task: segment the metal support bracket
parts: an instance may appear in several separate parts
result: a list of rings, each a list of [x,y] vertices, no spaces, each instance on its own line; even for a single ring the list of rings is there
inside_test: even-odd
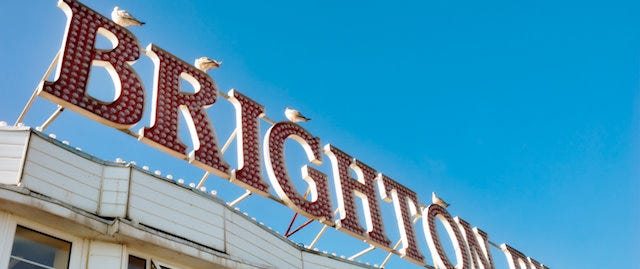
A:
[[[380,265],[380,268],[384,268],[384,267],[389,261],[392,255],[395,254],[396,251],[402,241],[400,238],[394,246],[393,249],[394,250],[389,252],[383,261]],[[420,215],[412,220],[412,225],[415,225],[420,218]]]
[[[286,231],[284,236],[287,237],[287,238],[303,228],[313,221],[314,220],[309,220],[306,222],[301,226],[297,228],[292,232],[291,231],[293,225],[296,219],[299,214],[296,212],[293,216],[291,221]],[[308,187],[307,188],[303,197],[306,199],[311,189],[312,188]]]
[[[230,206],[233,207],[243,200],[249,197],[252,193],[251,191],[247,190],[245,193],[233,201],[227,204]]]
[[[43,83],[53,70],[53,69],[55,65],[58,61],[61,54],[61,50],[59,50],[50,64],[47,70],[35,89],[29,100],[16,120],[13,126],[17,125],[22,122],[23,119],[26,114],[35,100],[36,96],[37,98],[38,93],[41,88]]]
[[[63,107],[59,105],[58,106],[56,110],[42,125],[38,127],[38,130],[42,132],[64,111],[64,107]]]
[[[196,187],[198,189],[200,189],[210,174],[210,172],[206,171],[205,173],[199,182]]]
[[[236,138],[237,134],[238,127],[236,127],[231,134],[223,146],[221,150],[221,154],[224,154],[231,144],[235,138]]]
[[[319,232],[311,243],[307,248],[308,249],[312,249],[326,231],[329,226],[326,224],[325,223]],[[338,213],[340,209],[336,209],[333,213],[334,218]]]
[[[357,253],[347,259],[353,261],[355,259],[375,249],[375,246],[371,245],[369,247],[365,249],[358,253]]]
[[[321,237],[326,231],[328,227],[329,226],[325,224],[321,229],[309,246],[306,248],[311,249],[312,249],[319,240]]]

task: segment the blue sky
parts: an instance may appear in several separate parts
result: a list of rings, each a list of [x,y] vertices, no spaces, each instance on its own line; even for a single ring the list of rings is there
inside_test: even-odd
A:
[[[152,42],[188,62],[205,55],[224,61],[221,69],[210,72],[224,93],[233,87],[266,107],[268,117],[282,121],[284,106],[296,107],[313,120],[302,126],[326,143],[332,144],[417,192],[421,202],[428,204],[433,190],[452,204],[448,211],[487,231],[492,242],[507,243],[553,268],[639,268],[632,258],[640,252],[640,110],[640,29],[639,3],[634,1],[484,1],[292,1],[135,1],[109,0],[82,2],[106,16],[116,4],[147,22],[146,26],[131,29],[143,47]],[[1,91],[0,120],[13,123],[61,44],[66,19],[53,0],[8,1],[0,12],[2,64],[0,68]],[[195,181],[203,172],[120,133],[71,112],[66,112],[46,130],[94,155],[111,160],[120,157]],[[283,232],[292,212],[276,204],[267,214],[258,208],[267,201],[257,196],[240,204],[244,210]],[[209,112],[222,142],[234,127],[234,113],[228,104],[213,106]],[[39,98],[25,120],[26,125],[39,126],[56,107],[51,103]],[[319,247],[346,257],[359,251],[358,246],[341,249],[341,241],[350,239],[336,232],[323,241]],[[149,97],[152,89],[152,62],[144,55],[134,66],[143,80]],[[208,180],[209,188],[220,189],[220,197],[229,200],[241,192],[218,178]],[[110,82],[97,72],[92,94],[109,96]],[[319,227],[310,227],[310,231],[292,239],[306,244]],[[503,254],[492,248],[497,268],[505,268]],[[362,260],[378,264],[385,254],[373,253]],[[395,269],[412,265],[395,257],[389,266]],[[418,236],[423,254],[429,255],[423,235]],[[149,102],[144,120],[131,130],[148,125]],[[391,212],[386,229],[395,230]]]

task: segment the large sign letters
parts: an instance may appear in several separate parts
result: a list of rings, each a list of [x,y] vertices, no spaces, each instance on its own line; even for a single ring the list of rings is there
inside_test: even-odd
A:
[[[255,101],[235,90],[230,90],[226,99],[235,107],[237,167],[233,169],[222,156],[215,130],[205,109],[219,102],[217,85],[211,76],[156,45],[150,43],[143,53],[154,61],[155,67],[150,126],[139,129],[137,139],[225,179],[261,196],[270,196],[271,186],[282,202],[296,212],[335,228],[380,249],[397,254],[401,257],[420,266],[426,266],[425,258],[418,247],[415,224],[420,219],[432,258],[437,268],[478,269],[494,268],[487,233],[457,217],[452,217],[446,209],[436,204],[422,206],[416,193],[331,144],[321,146],[320,139],[294,122],[279,122],[270,127],[261,142],[260,119],[265,113],[265,108]],[[108,126],[126,131],[141,121],[147,100],[142,82],[131,65],[142,55],[142,50],[136,38],[130,31],[75,0],[59,0],[58,5],[67,15],[68,21],[54,82],[42,81],[38,90],[39,95],[55,103]],[[86,93],[92,66],[105,67],[114,83],[116,95],[114,100],[107,102],[99,100]],[[300,167],[300,177],[291,176],[287,169],[285,140],[294,140],[305,151],[308,164]],[[508,245],[504,244],[500,247],[506,256],[510,269],[547,269],[549,268]],[[396,250],[387,235],[381,211],[381,201],[393,204],[401,245]],[[323,155],[327,155],[330,161],[339,215],[334,216],[328,175],[317,169],[322,163]],[[447,257],[437,231],[437,220],[443,224],[455,250],[455,257]],[[190,153],[178,134],[180,114],[186,119],[193,146]],[[115,45],[112,49],[99,49],[95,46],[97,34],[105,36]],[[305,180],[312,198],[308,199],[296,188],[293,180]],[[193,86],[195,93],[180,91],[180,80],[185,80]],[[263,175],[265,169],[269,184]]]

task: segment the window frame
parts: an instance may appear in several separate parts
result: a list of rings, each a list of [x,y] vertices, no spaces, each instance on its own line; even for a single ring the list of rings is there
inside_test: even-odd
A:
[[[21,226],[39,233],[71,243],[68,267],[69,269],[76,268],[81,268],[84,248],[84,241],[79,237],[66,233],[44,224],[31,221],[15,215],[9,214],[9,218],[13,218],[11,225],[7,232],[10,232],[10,239],[11,244],[5,253],[1,253],[2,255],[6,254],[7,262],[10,258],[13,244],[15,240],[15,236],[18,226]]]
[[[158,259],[151,258],[150,261],[150,265],[152,264],[156,266],[156,269],[161,269],[165,268],[170,269],[187,269],[189,268],[182,267],[178,267],[156,260]]]
[[[126,249],[126,259],[122,259],[128,261],[129,256],[134,256],[138,258],[145,259],[146,261],[146,269],[153,269],[153,264],[155,264],[156,268],[159,269],[163,267],[170,269],[193,269],[192,267],[182,266],[177,266],[174,264],[168,263],[155,257],[151,255],[141,252],[127,248]],[[128,265],[127,261],[124,266]]]
[[[72,242],[51,235],[34,229],[29,228],[23,225],[16,225],[15,234],[14,232],[13,247],[16,243],[16,237],[15,237],[18,233],[18,229],[22,230],[23,232],[27,232],[25,239],[29,240],[29,233],[30,235],[42,238],[47,238],[47,240],[59,241],[67,245],[68,243],[68,250],[65,249],[67,253],[66,259],[67,269],[68,269],[71,256],[71,248],[73,244]],[[11,259],[15,260],[42,268],[49,269],[56,269],[55,267],[40,263],[36,261],[21,257],[12,255],[14,250],[12,248],[9,258],[9,265],[11,265]],[[34,241],[37,243],[43,244],[43,242]],[[55,246],[49,245],[49,247],[55,248]]]

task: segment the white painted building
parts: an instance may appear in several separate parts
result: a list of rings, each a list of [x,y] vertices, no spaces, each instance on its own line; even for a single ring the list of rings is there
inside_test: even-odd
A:
[[[218,198],[190,188],[131,165],[101,160],[26,127],[2,126],[0,130],[0,268],[18,269],[39,268],[87,268],[96,269],[137,268],[306,268],[338,268],[342,269],[365,268],[369,266],[309,250],[286,239],[230,207]]]

